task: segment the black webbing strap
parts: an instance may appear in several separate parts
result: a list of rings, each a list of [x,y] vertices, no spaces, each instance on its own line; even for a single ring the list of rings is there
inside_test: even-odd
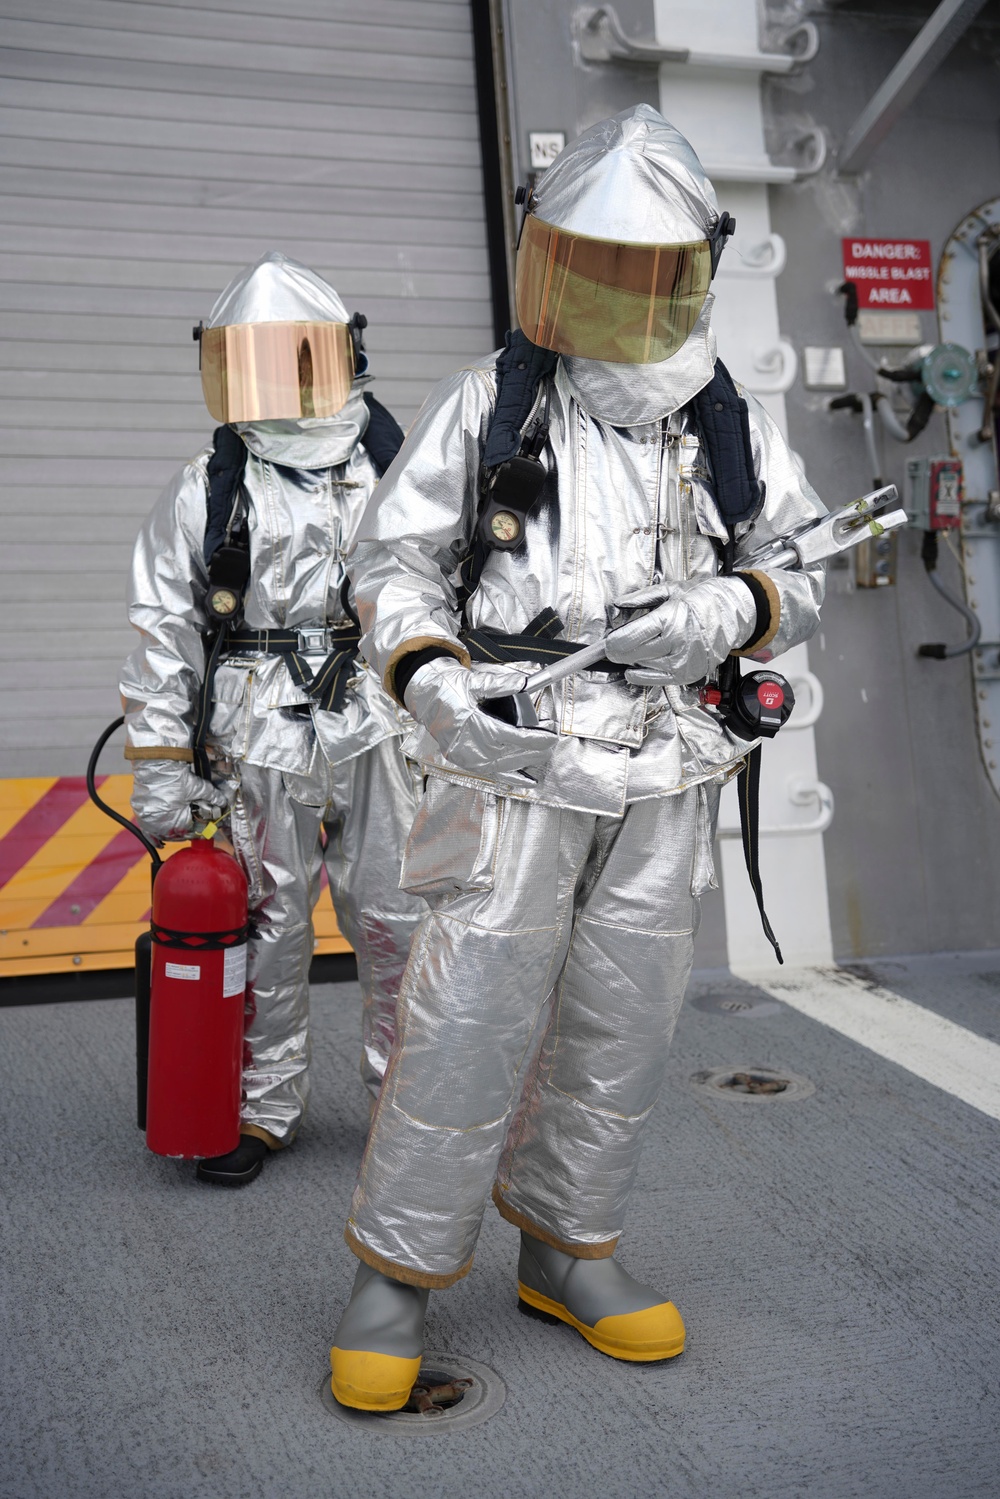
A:
[[[227,654],[248,653],[286,656],[289,674],[294,682],[322,711],[337,712],[342,708],[361,638],[360,625],[349,618],[326,628],[336,646],[315,672],[311,671],[301,649],[301,634],[294,630],[235,628],[227,633]]]
[[[304,691],[320,710],[334,713],[340,711],[343,705],[356,657],[357,645],[356,641],[353,646],[337,650],[329,655],[315,673],[310,673],[308,666],[297,652],[288,655],[288,669],[293,682]]]
[[[286,655],[289,673],[294,683],[323,711],[338,712],[342,709],[360,642],[360,627],[350,619],[329,627],[329,633],[338,644],[314,674],[300,653],[301,637],[299,631],[220,626],[211,643],[197,703],[197,715],[192,738],[194,771],[204,779],[211,779],[211,765],[206,748],[206,738],[212,712],[214,680],[219,663],[225,656],[240,653]]]
[[[530,448],[532,457],[537,460],[548,435],[548,397],[545,404],[544,412],[527,435],[524,430],[535,404],[540,386],[556,369],[558,355],[531,342],[520,329],[507,332],[504,350],[499,357],[495,369],[497,396],[488,424],[480,473],[480,497],[470,546],[459,567],[458,608],[464,620],[468,601],[478,586],[482,572],[491,550],[480,523],[496,494],[495,483],[503,466]]]
[[[725,576],[735,576],[736,525],[754,519],[764,501],[763,485],[757,480],[750,436],[748,409],[723,362],[718,360],[712,381],[692,399],[691,408],[699,436],[710,462],[715,498],[728,532],[728,541],[719,547],[721,570]],[[781,950],[765,911],[759,861],[759,789],[761,750],[759,743],[745,758],[737,777],[742,841],[747,872],[755,896],[763,930],[779,964],[784,964]],[[739,661],[731,655],[722,665],[718,678],[724,697],[736,689],[740,673]],[[758,620],[762,611],[753,579],[744,578],[758,606]]]
[[[203,779],[211,781],[211,766],[206,747],[206,739],[212,712],[214,681],[220,659],[227,651],[228,626],[221,624],[215,634],[206,638],[206,663],[196,704],[197,710],[192,736],[193,766],[195,773]]]
[[[559,355],[532,343],[520,329],[507,332],[504,348],[496,363],[497,400],[490,421],[483,454],[483,464],[486,469],[497,467],[520,452],[523,437],[523,428],[534,405],[540,383],[554,372]]]
[[[778,963],[783,965],[783,958],[779,944],[765,911],[759,864],[759,784],[761,760],[761,747],[759,743],[745,758],[737,778],[737,786],[743,847],[747,871],[756,900],[764,933],[773,948]]]
[[[693,422],[710,463],[714,496],[721,516],[731,535],[736,525],[752,520],[759,511],[763,500],[762,486],[756,475],[750,432],[748,407],[723,362],[717,359],[712,380],[693,397],[690,406]]]
[[[225,541],[247,463],[248,451],[241,437],[230,426],[221,426],[215,429],[213,436],[213,450],[207,466],[207,514],[203,553],[206,564],[210,563],[216,551]]]
[[[503,664],[528,659],[547,665],[570,656],[585,648],[584,643],[565,640],[559,636],[563,625],[558,613],[548,607],[532,620],[523,633],[512,634],[488,628],[466,630],[459,636],[475,663]],[[624,670],[605,659],[588,669],[595,670],[619,671]]]
[[[393,415],[367,390],[362,396],[369,412],[369,421],[361,441],[381,477],[392,463],[404,440],[404,433]]]

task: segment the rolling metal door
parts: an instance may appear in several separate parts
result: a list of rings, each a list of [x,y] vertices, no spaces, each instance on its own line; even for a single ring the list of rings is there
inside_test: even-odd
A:
[[[283,249],[330,277],[349,307],[366,313],[375,393],[407,424],[433,381],[494,346],[470,6],[461,0],[211,0],[206,9],[160,0],[0,0],[0,651],[2,776],[79,775],[98,730],[117,712],[116,673],[132,637],[124,617],[124,578],[137,525],[174,469],[202,446],[212,426],[202,402],[191,330],[235,270],[271,247]]]

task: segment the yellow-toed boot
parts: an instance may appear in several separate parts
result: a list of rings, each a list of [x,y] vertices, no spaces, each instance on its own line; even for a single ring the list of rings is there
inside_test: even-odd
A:
[[[427,1290],[398,1282],[362,1263],[359,1267],[350,1301],[338,1326],[331,1351],[331,1390],[340,1404],[358,1409],[373,1411],[394,1411],[404,1407],[419,1373],[423,1344],[423,1326],[428,1296]]]
[[[684,1350],[685,1326],[676,1306],[636,1281],[613,1259],[580,1259],[522,1233],[518,1272],[519,1310],[547,1322],[563,1322],[575,1328],[594,1348],[609,1356],[625,1361],[652,1362],[673,1358]]]

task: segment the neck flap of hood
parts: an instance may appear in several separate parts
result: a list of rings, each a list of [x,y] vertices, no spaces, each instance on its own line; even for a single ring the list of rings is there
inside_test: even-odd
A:
[[[713,296],[709,293],[696,324],[683,346],[671,357],[658,363],[636,364],[614,363],[563,356],[560,362],[573,397],[589,415],[617,426],[639,425],[659,420],[684,406],[712,379],[717,351],[715,334],[710,325]]]
[[[317,469],[331,467],[347,462],[368,426],[369,410],[363,398],[363,388],[368,380],[360,379],[355,382],[347,402],[336,415],[330,418],[308,418],[232,424],[250,450],[262,459],[296,469]]]

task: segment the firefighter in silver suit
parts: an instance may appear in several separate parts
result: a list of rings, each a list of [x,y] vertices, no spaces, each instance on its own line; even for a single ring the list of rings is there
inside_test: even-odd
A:
[[[345,1238],[362,1264],[332,1347],[333,1391],[342,1404],[377,1410],[401,1407],[419,1367],[426,1296],[468,1273],[487,1199],[522,1232],[517,1284],[523,1308],[568,1323],[605,1354],[634,1362],[670,1358],[684,1347],[683,1320],[661,1291],[638,1284],[613,1257],[690,969],[701,894],[714,883],[712,851],[720,788],[748,752],[702,704],[696,687],[735,651],[767,661],[815,632],[824,585],[822,571],[739,574],[739,553],[824,512],[772,420],[748,394],[748,451],[764,503],[732,539],[721,517],[689,403],[714,377],[716,350],[710,323],[713,250],[727,221],[691,145],[646,104],[594,126],[561,154],[527,203],[516,264],[518,321],[531,342],[560,356],[539,387],[535,410],[545,410],[547,487],[527,517],[520,545],[490,552],[461,619],[457,570],[478,526],[483,455],[497,400],[497,354],[443,381],[430,396],[358,530],[350,563],[368,659],[417,724],[407,746],[428,779],[404,858],[403,886],[427,897],[432,909],[416,933],[400,993],[397,1034],[355,1190]],[[625,672],[588,672],[546,688],[535,703],[540,729],[501,721],[479,705],[525,685],[524,664],[474,664],[466,647],[470,630],[516,636],[547,608],[557,612],[565,638],[588,644],[608,636],[605,655]],[[515,1083],[539,1018],[543,1032],[516,1095]],[[734,569],[722,576],[719,551],[735,541]]]
[[[227,831],[248,879],[251,917],[240,1146],[231,1155],[199,1163],[198,1176],[215,1184],[240,1186],[255,1178],[267,1153],[293,1141],[307,1103],[309,1054],[308,975],[313,948],[312,916],[324,863],[341,931],[354,947],[364,999],[362,1076],[377,1095],[393,1035],[395,1003],[412,933],[427,907],[421,897],[398,890],[400,859],[417,801],[412,771],[399,750],[406,717],[359,660],[335,652],[351,625],[345,556],[379,473],[367,444],[378,407],[364,391],[366,362],[359,334],[337,293],[314,272],[277,252],[270,252],[226,287],[200,336],[203,387],[209,409],[227,437],[242,472],[219,526],[226,543],[242,534],[250,559],[242,606],[206,690],[206,636],[213,638],[208,596],[236,610],[239,586],[212,593],[207,547],[214,448],[201,451],[170,483],[138,535],[129,586],[129,616],[141,639],[121,674],[127,731],[126,755],[134,772],[133,810],[144,831],[159,842],[190,835],[195,817],[228,813]],[[208,690],[203,750],[193,743],[201,693]],[[335,712],[318,692],[339,664]]]

